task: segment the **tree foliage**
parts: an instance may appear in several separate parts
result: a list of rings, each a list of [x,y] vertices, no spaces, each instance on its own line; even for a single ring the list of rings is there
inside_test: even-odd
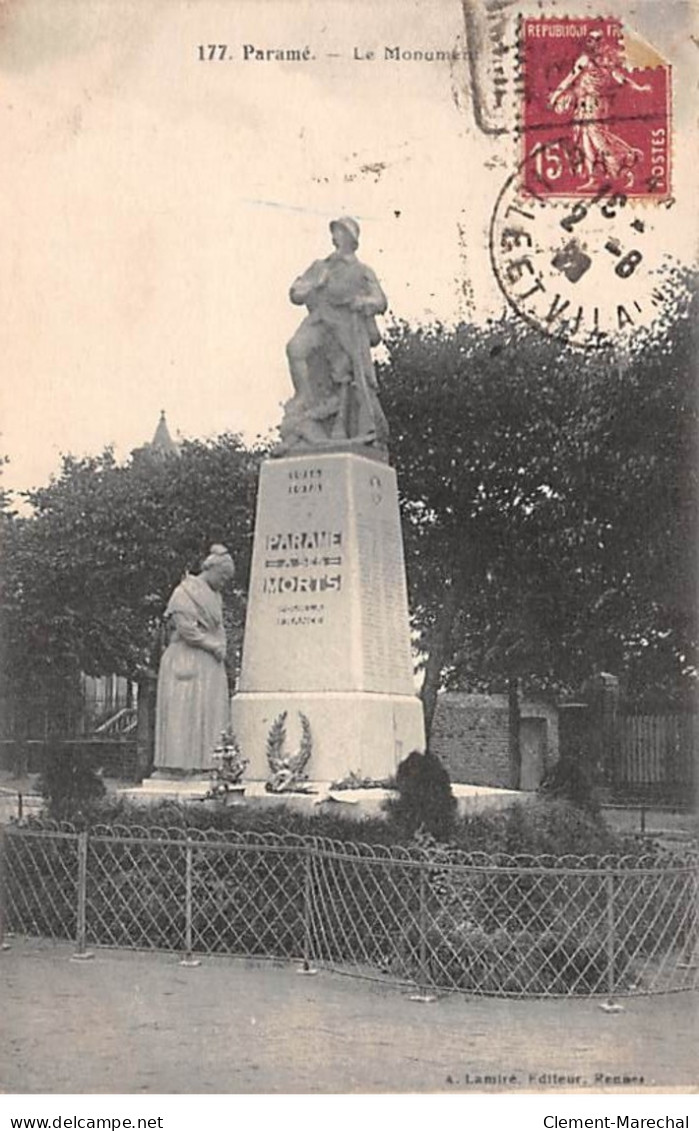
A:
[[[697,303],[695,287],[691,299],[668,329],[647,338],[631,356],[577,351],[510,320],[484,327],[465,325],[414,330],[402,323],[394,326],[387,340],[389,359],[381,368],[382,398],[392,429],[392,455],[398,474],[414,624],[426,662],[424,697],[429,724],[438,686],[500,689],[525,676],[533,687],[557,690],[576,687],[597,668],[626,674],[630,693],[641,697],[655,687],[678,695],[689,683],[696,630],[692,587],[696,481],[693,453],[696,420],[692,328]]]
[[[89,755],[84,752],[68,748],[59,748],[52,751],[51,756],[45,759],[43,770],[39,780],[39,789],[46,802],[48,815],[55,820],[75,820],[88,815],[106,796],[106,789],[103,780],[94,767]]]
[[[154,640],[170,592],[186,571],[196,569],[213,541],[226,543],[238,563],[237,589],[227,604],[229,635],[234,645],[240,643],[244,612],[244,591],[249,563],[259,451],[246,449],[238,437],[228,433],[211,442],[184,441],[179,458],[140,449],[123,465],[117,464],[109,448],[99,456],[80,459],[65,455],[60,473],[48,486],[26,494],[33,513],[28,517],[15,517],[5,526],[3,610],[10,672],[15,679],[83,671],[90,674],[115,672],[138,680],[153,661]]]

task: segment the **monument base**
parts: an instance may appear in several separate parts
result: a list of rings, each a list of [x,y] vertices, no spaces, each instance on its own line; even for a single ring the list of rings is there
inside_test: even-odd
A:
[[[412,751],[424,749],[424,728],[421,702],[415,696],[362,692],[314,692],[300,693],[240,692],[232,700],[232,727],[241,748],[249,759],[245,778],[266,781],[271,771],[267,756],[267,743],[273,723],[285,711],[286,741],[282,757],[293,756],[299,748],[301,733],[300,714],[311,721],[312,760],[310,767],[314,779],[320,781],[339,781],[352,773],[361,778],[383,779],[394,775],[399,762]]]
[[[381,787],[358,789],[334,790],[330,781],[310,781],[302,783],[303,792],[268,793],[263,780],[247,780],[231,790],[227,796],[215,798],[207,797],[206,783],[187,783],[181,780],[166,781],[162,779],[155,781],[151,778],[143,782],[141,786],[118,790],[118,797],[136,804],[147,806],[167,802],[182,805],[191,805],[214,812],[229,806],[244,806],[248,809],[268,810],[279,807],[309,816],[320,814],[331,814],[358,821],[373,818],[385,819],[384,802],[393,795],[393,791]],[[536,799],[536,794],[493,787],[453,784],[452,791],[457,801],[457,811],[460,816],[472,816],[480,813],[502,811],[515,804],[530,803]]]
[[[190,783],[198,786],[200,782],[208,782],[212,772],[210,769],[196,770],[188,770],[177,767],[157,767],[153,771],[148,781],[152,782],[163,781],[171,783],[175,782]]]
[[[395,791],[380,787],[337,790],[332,788],[332,782],[312,781],[302,783],[306,793],[294,792],[268,793],[263,782],[255,781],[245,781],[245,805],[249,808],[269,809],[281,806],[307,815],[330,814],[353,820],[386,819],[385,803],[389,798],[397,796]],[[536,794],[494,787],[452,784],[452,793],[457,803],[457,814],[462,817],[491,812],[503,811],[517,804],[528,804],[536,800]]]
[[[168,778],[162,775],[156,777],[154,774],[139,785],[116,790],[119,799],[143,805],[154,805],[164,803],[183,804],[204,803],[211,808],[240,804],[245,800],[245,783],[229,787],[225,795],[211,796],[211,778],[186,778],[175,776]]]

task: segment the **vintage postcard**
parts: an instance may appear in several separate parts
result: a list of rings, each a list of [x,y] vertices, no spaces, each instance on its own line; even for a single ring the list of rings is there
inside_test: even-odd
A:
[[[111,445],[118,461],[151,438],[163,411],[173,438],[201,440],[237,432],[247,441],[326,444],[364,433],[374,440],[384,424],[373,392],[342,433],[338,405],[348,392],[342,364],[356,364],[357,343],[375,349],[371,318],[383,327],[509,323],[570,344],[571,381],[579,359],[666,335],[670,351],[679,290],[697,266],[699,165],[695,132],[699,15],[695,0],[0,0],[1,480],[23,514],[22,494],[59,474],[62,454],[97,455]],[[572,1093],[692,1091],[695,1019],[689,993],[629,993],[622,1013],[606,997],[462,995],[412,1002],[390,984],[333,975],[295,978],[283,965],[228,971],[228,958],[181,971],[169,955],[105,949],[79,977],[68,948],[35,939],[4,954],[14,1042],[0,1084],[8,1092],[264,1092]],[[355,307],[348,347],[339,321],[329,369],[340,392],[299,416],[308,352],[323,339],[311,309],[301,336],[299,307],[312,285],[325,285],[317,263],[345,241],[371,266],[364,308]],[[338,590],[341,536],[328,518],[323,534],[295,542],[285,531],[282,500],[264,549],[280,576],[302,550],[310,573],[325,553]],[[323,604],[287,600],[281,613],[322,618]],[[367,509],[384,505],[379,473],[368,483]],[[357,310],[367,319],[367,340],[357,337]]]

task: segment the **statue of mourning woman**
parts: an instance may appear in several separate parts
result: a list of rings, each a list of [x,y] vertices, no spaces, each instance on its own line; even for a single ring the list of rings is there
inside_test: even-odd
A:
[[[207,772],[213,765],[213,750],[222,732],[230,727],[229,689],[225,668],[226,638],[223,622],[222,590],[236,576],[233,560],[224,546],[215,544],[202,564],[200,573],[186,576],[171,594],[165,613],[165,624],[170,637],[160,664],[157,689],[155,755],[154,771],[157,777],[178,777]]]
[[[373,270],[358,260],[356,253],[359,242],[359,225],[351,217],[343,217],[329,223],[334,251],[324,259],[315,261],[290,287],[291,303],[306,306],[308,313],[287,346],[287,355],[294,391],[294,397],[286,403],[284,417],[280,426],[281,442],[276,454],[284,454],[295,449],[371,446],[385,449],[388,438],[388,426],[379,401],[371,348],[381,342],[375,316],[386,312],[387,299]]]

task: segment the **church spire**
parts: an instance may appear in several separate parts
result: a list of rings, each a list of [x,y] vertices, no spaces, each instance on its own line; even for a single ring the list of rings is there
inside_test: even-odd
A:
[[[165,411],[161,409],[160,419],[158,424],[152,442],[149,446],[151,451],[166,455],[180,455],[179,446],[171,437],[166,420]]]

